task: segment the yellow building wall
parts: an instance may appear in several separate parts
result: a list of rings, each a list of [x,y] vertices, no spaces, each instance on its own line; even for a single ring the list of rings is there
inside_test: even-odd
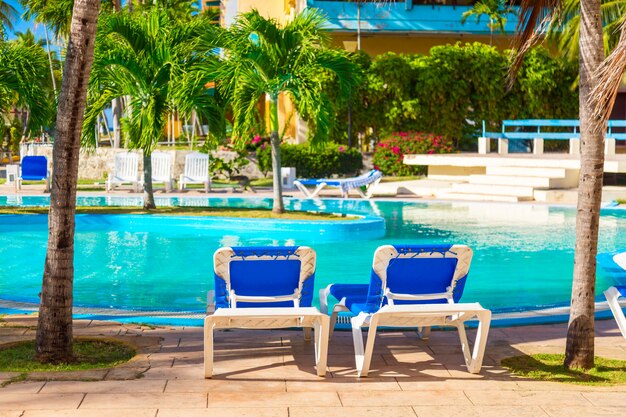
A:
[[[262,16],[275,19],[282,24],[285,24],[291,14],[292,7],[295,7],[295,0],[238,0],[238,13],[244,13],[253,9],[257,9]]]
[[[489,45],[489,36],[469,35],[443,35],[433,34],[425,35],[403,34],[361,34],[361,50],[372,56],[380,55],[386,52],[404,53],[411,54],[417,53],[422,54],[428,54],[431,48],[439,45],[454,44],[458,42],[466,43],[481,42]],[[356,50],[357,38],[356,34],[335,32],[332,36],[332,46],[352,51]],[[506,49],[511,47],[512,37],[504,36],[494,36],[493,44],[499,49]]]

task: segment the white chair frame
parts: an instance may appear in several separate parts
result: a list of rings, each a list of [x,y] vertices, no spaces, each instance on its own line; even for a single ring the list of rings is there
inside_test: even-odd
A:
[[[115,155],[114,170],[109,173],[106,183],[106,191],[108,192],[114,189],[116,186],[126,184],[132,184],[134,192],[139,192],[144,182],[140,179],[139,166],[139,154],[132,152],[120,152]]]
[[[188,184],[204,184],[204,188],[205,192],[209,193],[211,183],[209,171],[209,155],[197,152],[193,152],[186,155],[185,158],[184,173],[180,175],[179,184],[179,191],[183,191]]]
[[[154,151],[151,156],[152,172],[152,183],[163,183],[166,192],[171,192],[174,187],[174,179],[172,175],[172,154],[167,152]]]

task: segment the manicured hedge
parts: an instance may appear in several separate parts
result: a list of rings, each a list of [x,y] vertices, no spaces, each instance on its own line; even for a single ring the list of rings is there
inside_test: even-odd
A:
[[[386,175],[401,176],[425,174],[426,167],[421,166],[407,165],[403,164],[403,156],[407,154],[424,154],[447,153],[453,152],[454,149],[451,141],[446,139],[440,135],[416,132],[396,132],[381,140],[376,147],[373,157],[374,167],[382,172]]]
[[[354,149],[349,149],[344,146],[333,144],[329,144],[322,148],[313,148],[307,145],[293,145],[283,144],[281,147],[281,165],[284,167],[295,167],[297,176],[301,178],[319,178],[328,177],[335,174],[340,175],[353,175],[357,173],[361,170],[363,166],[361,153]],[[257,149],[257,155],[259,167],[262,172],[271,172],[272,168],[271,152],[269,146],[265,146]]]

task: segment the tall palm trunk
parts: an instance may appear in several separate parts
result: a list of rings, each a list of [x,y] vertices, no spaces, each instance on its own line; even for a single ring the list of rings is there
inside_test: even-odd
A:
[[[270,119],[271,131],[270,135],[273,177],[273,205],[272,212],[278,214],[284,213],[284,206],[282,196],[281,159],[280,156],[280,140],[278,132],[279,128],[278,119],[278,99],[276,95],[272,95],[270,98]]]
[[[88,79],[93,60],[94,46],[100,0],[75,0],[74,5],[63,79],[58,104],[55,141],[53,151],[53,172],[51,184],[52,188],[50,202],[48,245],[45,263],[36,341],[37,358],[43,362],[66,362],[72,359],[73,353],[72,311],[74,267],[74,241],[76,190],[81,132],[86,101]]]
[[[149,210],[156,209],[152,180],[151,152],[144,150],[143,153],[143,160],[144,182],[144,210]]]
[[[575,266],[572,290],[571,307],[566,346],[565,367],[590,369],[594,364],[594,309],[596,270],[596,260],[604,162],[603,119],[594,116],[589,101],[592,90],[596,83],[593,73],[600,65],[604,57],[604,52],[600,6],[600,0],[580,0],[581,16],[579,45],[580,49],[580,95],[581,165],[578,192],[576,231]]]

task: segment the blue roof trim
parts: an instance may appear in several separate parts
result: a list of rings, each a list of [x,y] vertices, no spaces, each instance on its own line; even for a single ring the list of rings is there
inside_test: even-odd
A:
[[[489,35],[488,19],[482,17],[477,21],[473,18],[461,23],[463,13],[469,10],[471,6],[437,5],[414,5],[410,2],[401,1],[391,2],[371,2],[360,3],[360,27],[362,32],[394,33],[421,32],[457,33]],[[358,23],[357,14],[358,6],[356,2],[345,1],[307,0],[307,6],[320,10],[327,18],[326,28],[332,31],[356,32]],[[515,14],[508,14],[504,34],[513,35],[519,20]]]

